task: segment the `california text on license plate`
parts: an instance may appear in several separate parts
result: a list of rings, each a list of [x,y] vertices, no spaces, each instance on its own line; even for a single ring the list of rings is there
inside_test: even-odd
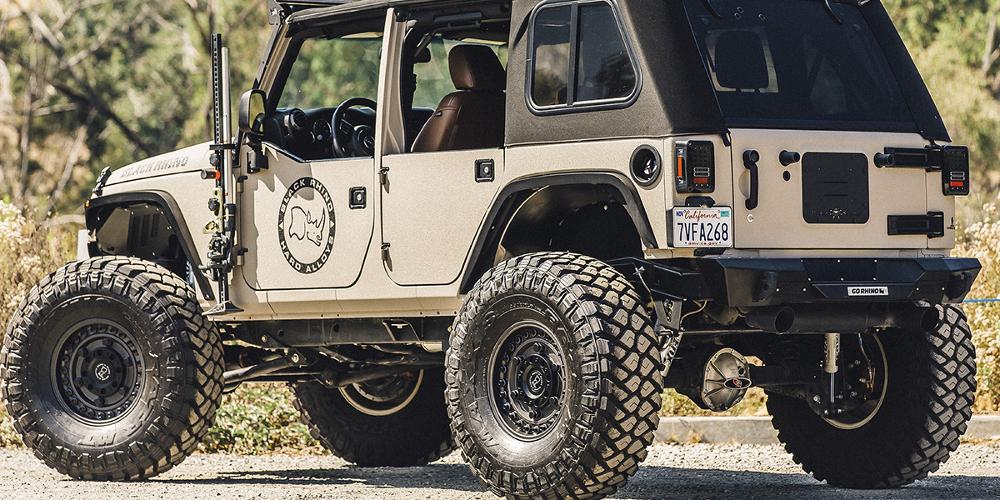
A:
[[[727,207],[709,208],[695,208],[680,207],[672,209],[673,229],[673,247],[733,247],[732,217],[732,209]]]

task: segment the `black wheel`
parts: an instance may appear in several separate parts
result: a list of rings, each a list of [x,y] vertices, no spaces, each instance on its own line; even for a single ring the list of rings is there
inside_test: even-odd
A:
[[[399,467],[423,465],[434,461],[452,452],[452,440],[443,397],[444,385],[442,368],[411,371],[395,376],[340,388],[329,388],[317,382],[299,383],[293,386],[297,406],[312,435],[336,456],[364,467],[394,466]]]
[[[212,423],[221,396],[223,364],[222,345],[215,327],[203,318],[195,293],[185,281],[157,265],[131,258],[107,257],[72,263],[47,277],[30,291],[9,322],[2,353],[3,396],[14,425],[28,447],[49,466],[73,478],[100,480],[133,480],[151,477],[172,468],[192,453]]]
[[[500,264],[478,281],[455,320],[446,364],[447,398],[455,438],[474,473],[496,493],[521,498],[590,498],[611,495],[635,473],[646,455],[658,422],[662,384],[658,348],[651,321],[638,294],[618,272],[597,260],[573,254],[550,253],[528,255]]]
[[[817,479],[837,487],[865,489],[900,487],[924,478],[939,467],[957,447],[971,417],[976,387],[975,349],[964,314],[957,306],[937,306],[941,320],[932,329],[896,330],[861,336],[863,354],[843,366],[852,379],[851,394],[861,393],[861,399],[843,414],[823,417],[805,401],[769,392],[767,406],[780,439],[795,460]],[[858,337],[844,335],[842,343]]]

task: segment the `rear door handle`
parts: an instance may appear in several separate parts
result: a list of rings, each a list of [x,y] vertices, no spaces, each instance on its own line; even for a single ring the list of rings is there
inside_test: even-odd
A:
[[[745,203],[746,209],[753,210],[757,208],[759,203],[759,178],[758,163],[760,160],[760,154],[755,150],[746,150],[743,155],[743,160],[745,168],[750,171],[750,177],[749,196]]]

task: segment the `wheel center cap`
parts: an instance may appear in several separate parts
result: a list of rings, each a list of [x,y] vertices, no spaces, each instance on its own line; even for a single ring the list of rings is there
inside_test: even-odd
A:
[[[544,379],[540,371],[535,371],[530,374],[529,380],[529,387],[533,393],[537,393],[541,391],[543,387],[544,383]]]
[[[96,379],[102,382],[108,381],[111,375],[111,369],[109,365],[105,363],[100,363],[96,365],[94,371],[94,375]]]

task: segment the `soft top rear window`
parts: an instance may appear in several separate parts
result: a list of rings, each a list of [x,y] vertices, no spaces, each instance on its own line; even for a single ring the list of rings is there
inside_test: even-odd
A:
[[[830,11],[822,0],[684,0],[695,37],[727,123],[730,127],[783,128],[912,132],[917,128],[895,76],[865,17],[856,5],[830,2]]]

